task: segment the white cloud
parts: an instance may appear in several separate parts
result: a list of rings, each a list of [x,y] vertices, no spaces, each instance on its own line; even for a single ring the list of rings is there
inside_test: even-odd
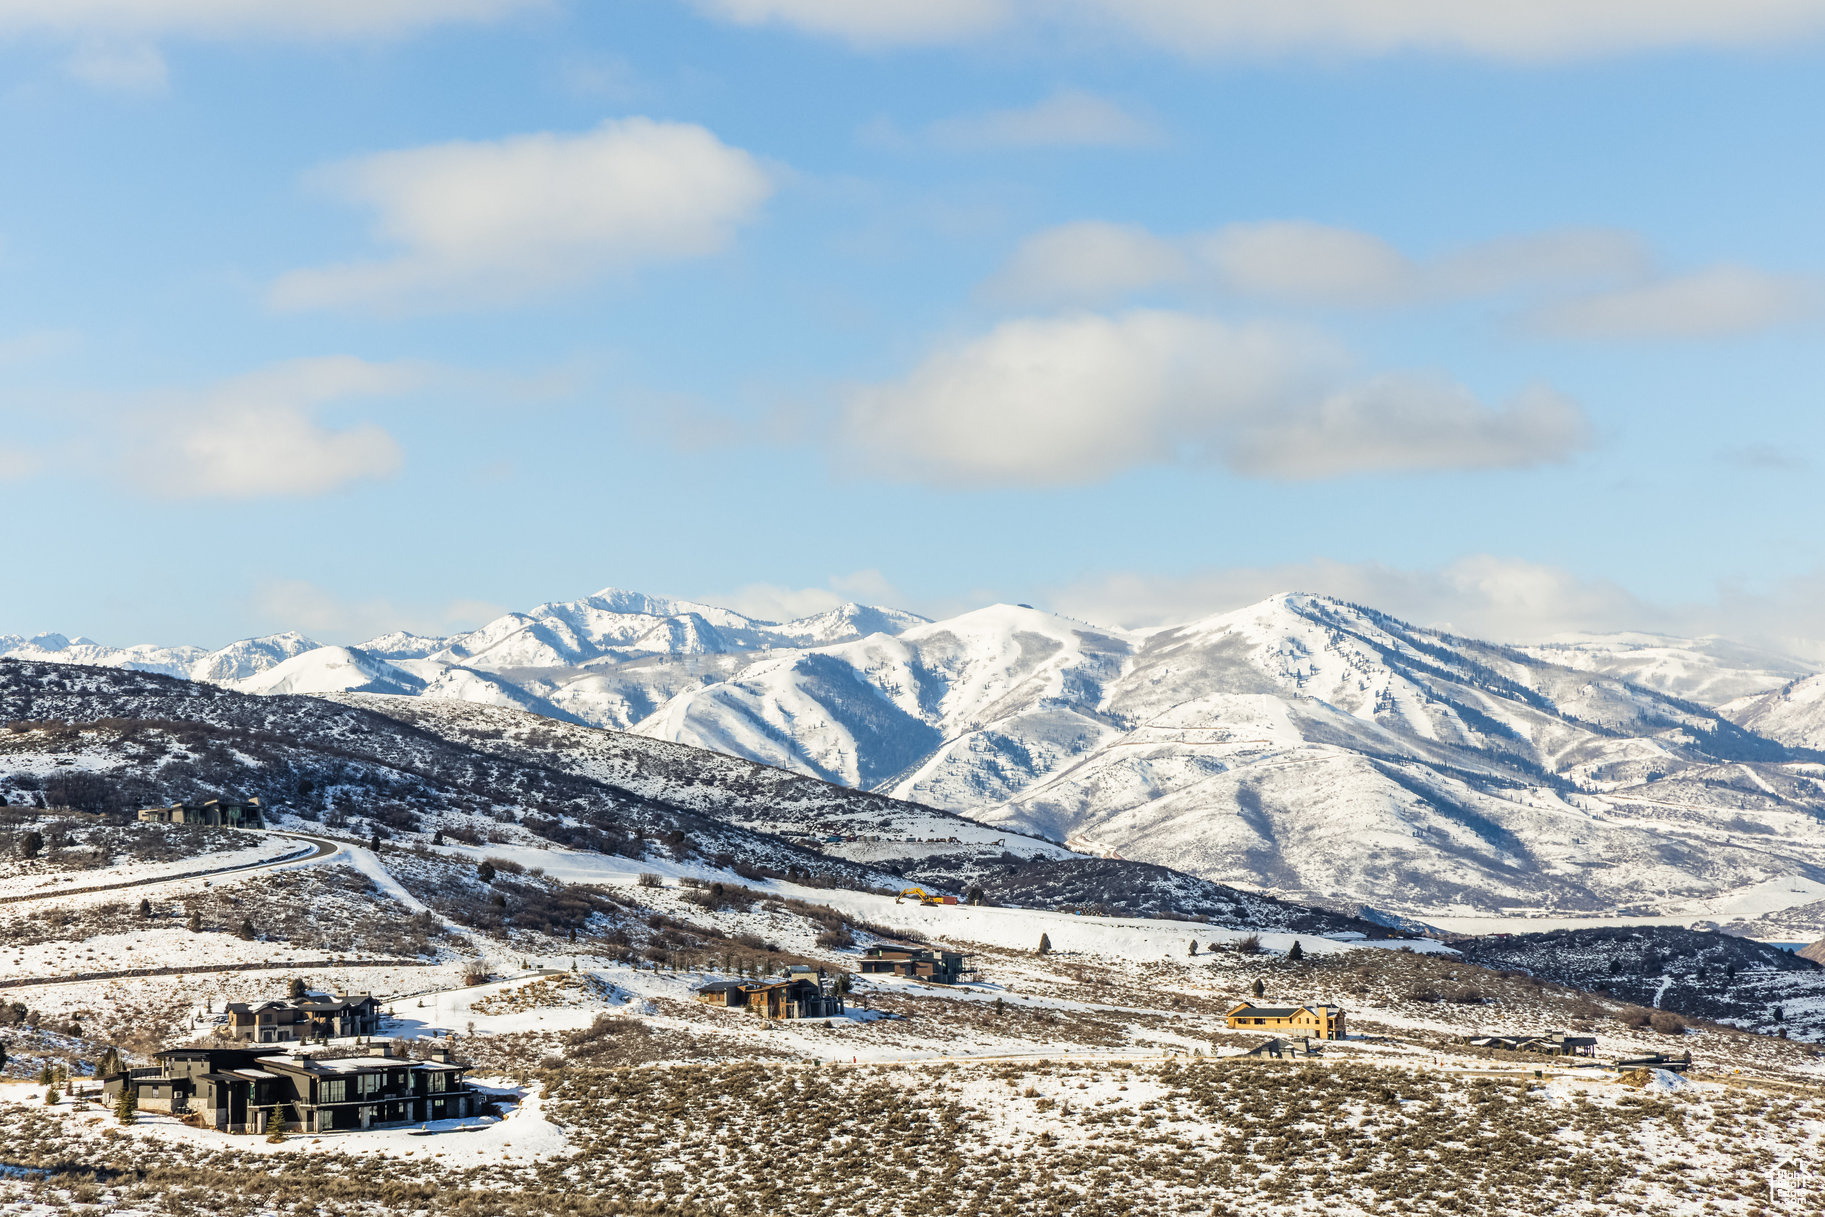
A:
[[[1137,226],[1082,221],[1044,230],[1026,239],[987,287],[995,295],[1048,302],[1088,303],[1181,283],[1274,302],[1337,307],[1381,307],[1471,296],[1496,296],[1519,288],[1606,283],[1643,272],[1649,259],[1638,237],[1608,230],[1563,230],[1507,237],[1463,247],[1431,260],[1414,259],[1373,234],[1302,220],[1241,222],[1183,236],[1160,236]]]
[[[305,579],[269,579],[258,583],[251,597],[251,608],[274,630],[297,630],[319,641],[344,644],[363,642],[385,633],[402,630],[431,635],[442,635],[472,629],[509,611],[486,601],[457,600],[441,605],[404,605],[384,597],[354,600]]]
[[[1815,0],[1740,0],[1724,5],[1711,0],[1384,0],[1302,0],[1298,3],[1263,4],[1250,0],[1077,0],[1071,9],[1099,17],[1174,52],[1192,56],[1304,52],[1367,55],[1420,51],[1519,61],[1548,61],[1686,47],[1740,47],[1776,45],[1825,32],[1825,8]]]
[[[1765,329],[1817,311],[1825,294],[1817,283],[1797,277],[1774,275],[1745,266],[1724,265],[1684,275],[1676,275],[1550,304],[1531,314],[1530,325],[1537,331],[1561,337],[1606,339],[1701,338],[1727,336]]]
[[[870,46],[973,42],[1017,24],[1022,39],[1054,27],[1088,37],[1122,34],[1189,58],[1299,54],[1375,56],[1418,51],[1507,61],[1544,62],[1669,49],[1780,46],[1825,32],[1825,5],[1807,0],[1539,0],[1313,0],[1276,4],[1247,0],[707,0],[694,0],[700,11],[744,25],[777,24]]]
[[[1086,619],[1139,627],[1176,623],[1240,608],[1281,592],[1309,591],[1361,603],[1412,622],[1480,638],[1517,643],[1539,642],[1570,633],[1672,628],[1696,622],[1650,604],[1610,580],[1581,577],[1558,567],[1512,558],[1473,554],[1436,569],[1409,570],[1376,563],[1345,563],[1322,559],[1274,566],[1215,569],[1174,576],[1121,573],[1100,576],[1056,589],[1048,599],[1058,610]]]
[[[799,588],[764,583],[748,584],[728,594],[704,597],[706,602],[724,606],[760,620],[785,621],[811,616],[851,603],[896,607],[903,602],[902,593],[878,570],[869,569],[830,577],[825,585]]]
[[[943,146],[967,149],[992,149],[1085,146],[1130,147],[1161,143],[1162,135],[1153,124],[1127,111],[1114,101],[1080,90],[1063,90],[1033,105],[947,119],[932,124],[928,131],[933,141]]]
[[[780,25],[866,47],[945,44],[972,39],[998,29],[1013,12],[1013,0],[692,0],[697,8],[712,16],[743,26]]]
[[[1155,235],[1139,226],[1087,221],[1056,226],[1025,239],[1002,270],[985,286],[989,294],[1002,298],[1085,304],[1120,298],[1134,292],[1190,279],[1190,263],[1181,244]]]
[[[84,42],[66,61],[65,68],[73,77],[96,88],[117,92],[154,94],[164,92],[168,85],[168,72],[165,58],[156,46],[145,43],[118,44],[102,42]]]
[[[1292,480],[1308,480],[1371,471],[1521,468],[1562,460],[1590,445],[1591,425],[1577,403],[1547,388],[1531,388],[1500,407],[1486,406],[1464,387],[1438,378],[1404,374],[1384,376],[1329,392],[1313,404],[1288,407],[1241,427],[1228,444],[1226,463],[1240,473]]]
[[[751,155],[723,143],[701,126],[636,118],[612,121],[581,135],[530,134],[489,142],[456,142],[377,154],[332,167],[323,177],[330,189],[377,211],[376,236],[402,249],[396,258],[292,271],[273,284],[270,298],[277,307],[296,309],[351,305],[401,309],[481,306],[504,303],[650,264],[707,256],[726,247],[774,189],[768,175]]]
[[[1199,253],[1208,260],[1226,286],[1244,295],[1319,303],[1366,304],[1386,302],[1409,293],[1418,285],[1418,269],[1384,240],[1358,231],[1301,221],[1268,221],[1229,225],[1197,242]]]
[[[546,6],[547,0],[0,0],[0,34],[47,33],[113,39],[170,35],[210,38],[254,36],[338,39],[397,35],[428,26],[492,20],[513,12]]]
[[[847,399],[843,427],[845,443],[886,475],[966,485],[1064,485],[1097,481],[1143,466],[1212,461],[1249,476],[1300,479],[1376,471],[1519,467],[1565,459],[1589,443],[1588,425],[1577,406],[1544,390],[1530,391],[1499,410],[1486,407],[1461,388],[1420,376],[1389,376],[1352,384],[1344,354],[1314,334],[1263,326],[1238,326],[1183,313],[1142,309],[1113,317],[1090,314],[1007,321],[984,336],[937,349],[900,382],[857,388]]]
[[[342,400],[402,394],[424,386],[431,373],[420,365],[372,363],[348,356],[286,361],[225,382],[194,398],[167,401],[144,420],[147,442],[131,457],[131,469],[150,491],[169,498],[248,498],[306,496],[324,493],[355,481],[388,477],[402,465],[399,445],[387,431],[371,422],[333,428],[318,417],[319,408]]]
[[[1825,662],[1825,568],[1752,587],[1721,583],[1710,596],[1687,601],[1656,601],[1640,596],[1610,579],[1581,575],[1551,564],[1478,553],[1430,569],[1403,569],[1379,563],[1348,563],[1323,559],[1271,566],[1210,569],[1175,575],[1120,572],[1091,577],[1052,589],[1044,598],[1050,607],[1083,619],[1140,627],[1178,623],[1246,606],[1281,592],[1308,591],[1360,603],[1409,621],[1471,637],[1518,644],[1539,643],[1592,634],[1641,631],[1684,637],[1719,636]]]

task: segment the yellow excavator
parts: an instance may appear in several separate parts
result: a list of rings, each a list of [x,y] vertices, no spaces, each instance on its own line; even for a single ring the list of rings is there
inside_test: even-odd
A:
[[[906,897],[916,897],[921,905],[931,906],[954,905],[958,903],[957,897],[933,893],[928,893],[919,887],[910,887],[902,891],[896,898],[896,904],[902,903]]]

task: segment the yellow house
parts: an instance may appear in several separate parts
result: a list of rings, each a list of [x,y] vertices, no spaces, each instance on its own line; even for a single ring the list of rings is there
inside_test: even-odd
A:
[[[1256,1030],[1326,1039],[1345,1039],[1345,1011],[1339,1007],[1328,1005],[1304,1005],[1292,1007],[1265,1007],[1241,1002],[1227,1013],[1227,1025],[1232,1030]]]

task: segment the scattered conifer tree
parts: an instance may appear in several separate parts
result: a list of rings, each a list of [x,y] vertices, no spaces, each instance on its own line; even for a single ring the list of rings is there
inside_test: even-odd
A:
[[[477,866],[477,877],[485,884],[492,884],[496,874],[494,866],[484,858]]]
[[[138,908],[138,915],[142,918],[149,918],[152,914],[152,906],[148,898],[142,898],[139,903]]]
[[[1049,939],[1049,935],[1042,933],[1037,953],[1041,955],[1049,954],[1052,950],[1052,946]]]
[[[44,839],[41,833],[36,830],[28,830],[19,839],[18,847],[20,855],[26,859],[35,859],[41,852],[44,845]]]
[[[257,937],[256,930],[253,923],[250,918],[244,918],[237,933],[241,939],[251,941]]]
[[[1265,989],[1264,980],[1257,978],[1254,983],[1251,990],[1253,995],[1256,999],[1260,999],[1264,997]]]
[[[203,928],[203,923],[199,912],[192,912],[185,922],[186,929],[191,932],[201,932]]]
[[[1288,952],[1286,957],[1289,962],[1297,962],[1303,959],[1304,955],[1303,947],[1299,941],[1295,940]]]

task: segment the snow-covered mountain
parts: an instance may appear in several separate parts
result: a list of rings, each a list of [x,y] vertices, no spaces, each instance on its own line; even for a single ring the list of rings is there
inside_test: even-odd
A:
[[[83,637],[69,638],[52,632],[27,639],[16,635],[0,635],[0,655],[27,661],[58,662],[136,670],[221,683],[251,677],[295,656],[316,649],[321,645],[294,631],[235,642],[214,651],[191,646],[164,647],[146,644],[117,649]]]
[[[778,649],[824,646],[879,632],[893,633],[926,620],[901,610],[851,603],[786,623],[759,620],[716,606],[608,588],[582,600],[545,603],[525,613],[508,613],[470,632],[442,637],[394,631],[353,647],[327,647],[293,632],[240,641],[219,649],[143,645],[121,648],[50,633],[30,638],[0,634],[0,657],[149,671],[211,682],[246,693],[403,692],[512,707],[598,726],[628,727],[683,690],[732,674],[754,656]]]
[[[1721,706],[1721,712],[1739,726],[1793,747],[1825,751],[1825,673],[1796,680],[1778,689],[1756,696],[1741,698]]]
[[[319,648],[293,635],[208,653],[113,652],[115,665],[169,663],[188,676],[232,661],[257,670],[212,679],[251,692],[380,692],[509,709],[701,747],[1065,842],[1083,852],[1163,864],[1210,880],[1427,919],[1464,915],[1658,915],[1741,923],[1783,908],[1825,907],[1825,766],[1791,747],[1816,738],[1735,702],[1728,717],[1643,682],[1710,692],[1779,675],[1779,659],[1711,639],[1686,642],[1643,635],[1520,649],[1456,637],[1319,595],[1287,595],[1183,625],[1142,630],[1099,627],[1021,606],[996,605],[934,623],[894,610],[850,606],[798,622],[765,623],[713,606],[608,589],[584,600],[546,604],[446,639],[392,633],[355,648]],[[9,639],[41,656],[103,663],[93,642]],[[1804,681],[1781,691],[1787,706],[1806,706]]]
[[[1547,662],[1520,650],[1448,636],[1322,596],[1288,595],[1186,625],[1143,631],[1102,629],[1030,609],[1002,605],[886,635],[757,661],[733,679],[682,692],[635,730],[792,768],[1064,840],[1078,849],[1165,864],[1204,877],[1318,899],[1347,899],[1424,917],[1455,913],[1726,914],[1734,897],[1791,903],[1825,894],[1825,771],[1699,706],[1605,675]]]
[[[1547,644],[1517,648],[1545,662],[1621,678],[1645,687],[1715,708],[1731,700],[1763,693],[1818,671],[1816,667],[1791,655],[1714,636],[1683,638],[1649,633],[1623,632],[1568,636]]]

